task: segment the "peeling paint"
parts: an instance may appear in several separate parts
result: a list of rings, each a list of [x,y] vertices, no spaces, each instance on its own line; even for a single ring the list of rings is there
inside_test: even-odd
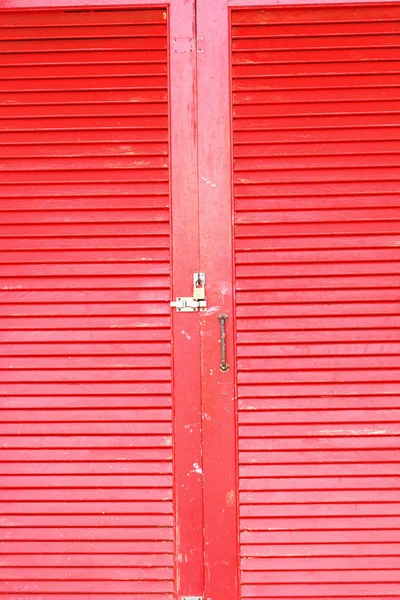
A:
[[[228,507],[230,507],[234,505],[235,501],[235,492],[233,489],[226,494],[226,502]]]
[[[214,306],[216,307],[211,307],[207,309],[207,314],[212,314],[217,312],[221,310],[220,307],[221,306]]]
[[[216,184],[211,182],[207,177],[203,176],[201,179],[206,182],[206,183],[212,187],[216,188]]]
[[[223,299],[230,291],[230,286],[229,282],[223,281],[221,281],[219,287],[222,298]]]
[[[322,430],[318,432],[321,435],[335,436],[352,435],[358,436],[373,435],[392,435],[394,430],[366,429],[353,430],[341,429],[332,429],[330,430]]]

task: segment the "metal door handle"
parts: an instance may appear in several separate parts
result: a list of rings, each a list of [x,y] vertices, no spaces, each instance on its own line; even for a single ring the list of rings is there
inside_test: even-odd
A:
[[[226,330],[225,325],[229,317],[223,313],[218,316],[218,320],[220,324],[220,332],[221,354],[221,363],[219,367],[220,371],[224,373],[228,372],[230,367],[226,359]]]

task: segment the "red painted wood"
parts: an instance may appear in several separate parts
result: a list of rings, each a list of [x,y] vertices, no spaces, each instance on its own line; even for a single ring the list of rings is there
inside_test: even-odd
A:
[[[399,141],[390,134],[397,129],[399,98],[395,81],[390,78],[398,48],[392,44],[390,31],[398,28],[399,5],[275,8],[265,6],[232,11],[232,78],[236,266],[240,539],[242,598],[260,598],[387,597],[399,594],[397,516],[399,476],[397,459],[399,408],[397,301],[398,221],[397,190]]]
[[[0,195],[1,201],[0,294],[1,380],[0,509],[3,537],[0,594],[5,597],[92,597],[164,600],[190,595],[216,600],[243,598],[386,598],[399,596],[399,464],[398,343],[399,101],[396,65],[399,5],[394,2],[313,2],[270,0],[217,0],[196,3],[172,1],[167,9],[146,0],[0,0],[2,31],[0,77]],[[192,273],[206,271],[208,312],[170,315],[169,299],[191,292]],[[221,374],[218,313],[226,311],[229,372]],[[104,6],[107,10],[75,10]]]
[[[198,92],[199,110],[198,125],[199,147],[199,188],[200,196],[199,213],[201,244],[201,269],[207,273],[207,300],[209,308],[201,322],[202,344],[203,444],[204,466],[204,487],[205,597],[211,600],[222,600],[238,598],[238,539],[237,512],[238,492],[237,487],[236,408],[235,329],[232,250],[231,159],[230,153],[231,131],[230,123],[229,46],[228,13],[225,1],[201,0],[197,5],[198,63]],[[217,318],[220,313],[227,313],[227,358],[231,369],[226,373],[220,373],[219,366],[221,361],[220,328]]]
[[[204,550],[202,424],[202,402],[200,362],[200,313],[172,313],[174,367],[173,371],[175,432],[175,546],[176,572],[175,589],[176,599],[185,596],[202,596],[204,591]],[[172,214],[172,239],[173,277],[172,298],[193,294],[193,274],[200,270],[198,216],[199,207],[198,194],[197,136],[196,59],[195,45],[196,39],[195,0],[189,0],[182,2],[172,2],[170,9],[170,26],[171,44],[170,61],[171,83],[171,154],[172,176],[171,182]]]
[[[195,465],[201,464],[200,364],[198,315],[180,315],[171,322],[169,302],[173,294],[189,293],[193,274],[199,267],[197,239],[186,240],[186,219],[197,219],[197,147],[191,132],[195,122],[195,54],[174,52],[173,38],[194,37],[194,4],[174,1],[170,7],[144,7],[151,2],[129,2],[130,9],[119,10],[126,2],[107,2],[110,10],[48,10],[71,2],[0,2],[0,8],[44,8],[40,11],[12,10],[0,12],[1,43],[0,140],[1,235],[0,252],[0,380],[1,410],[0,503],[3,569],[0,579],[0,595],[7,597],[89,598],[170,600],[177,595],[203,593],[203,533],[202,480]]]

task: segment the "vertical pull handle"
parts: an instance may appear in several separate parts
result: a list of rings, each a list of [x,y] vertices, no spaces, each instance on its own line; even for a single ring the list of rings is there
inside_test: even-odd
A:
[[[226,356],[226,329],[225,325],[229,317],[223,313],[218,316],[218,320],[220,324],[220,332],[221,354],[221,363],[219,367],[220,371],[224,373],[228,372],[230,367],[227,363]]]

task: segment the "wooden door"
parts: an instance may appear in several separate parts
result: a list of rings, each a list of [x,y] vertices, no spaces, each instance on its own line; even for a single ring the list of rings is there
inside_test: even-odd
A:
[[[363,598],[369,600],[399,597],[398,358],[398,176],[399,172],[398,3],[275,3],[228,0],[174,1],[157,5],[148,0],[0,0],[0,143],[1,431],[0,468],[1,556],[0,595],[8,599],[182,600]],[[169,301],[192,293],[193,272],[206,272],[207,311],[191,313],[170,311]],[[218,315],[226,314],[228,372],[221,372],[221,335]]]
[[[399,4],[378,2],[342,4],[295,3],[205,0],[198,5],[198,28],[202,51],[199,56],[199,171],[202,238],[202,267],[211,282],[208,292],[212,314],[204,317],[203,387],[205,412],[211,415],[204,428],[205,542],[207,566],[206,598],[276,599],[281,598],[386,598],[400,596],[399,543],[399,274],[399,111],[398,76]],[[229,373],[219,373],[218,315],[221,311],[228,314],[227,328]],[[239,560],[239,587],[232,575]],[[237,459],[237,483],[234,470],[225,468]],[[211,253],[208,235],[217,251]]]
[[[203,594],[199,328],[189,314],[171,320],[170,299],[189,284],[199,264],[195,235],[187,242],[183,219],[197,219],[196,140],[194,136],[194,11],[192,2],[158,5],[148,2],[29,2],[0,2],[0,224],[0,366],[1,423],[0,476],[1,552],[0,597],[11,599],[106,599],[168,600],[188,594]],[[171,163],[184,165],[185,178]]]

